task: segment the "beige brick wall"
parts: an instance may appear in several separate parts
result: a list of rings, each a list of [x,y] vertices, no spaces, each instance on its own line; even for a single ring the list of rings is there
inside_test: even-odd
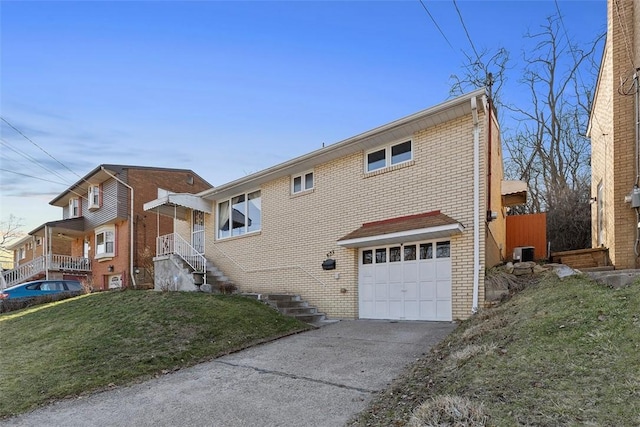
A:
[[[504,261],[506,253],[506,209],[502,207],[501,183],[504,178],[503,162],[500,130],[494,112],[487,114],[487,119],[491,121],[491,169],[487,171],[487,177],[485,181],[490,187],[490,203],[487,207],[487,211],[489,210],[497,213],[496,220],[489,222],[486,228],[486,258],[485,262],[487,267],[491,267]],[[484,150],[488,153],[489,146]]]
[[[290,177],[275,179],[261,187],[262,207],[262,229],[260,233],[216,241],[213,216],[207,217],[206,254],[246,292],[295,292],[334,318],[358,318],[358,250],[343,248],[335,241],[367,222],[438,210],[460,222],[465,228],[463,234],[452,237],[453,303],[453,317],[462,319],[471,315],[473,280],[473,124],[470,116],[418,132],[413,135],[414,159],[411,163],[380,173],[364,175],[364,153],[356,153],[314,168],[314,189],[308,193],[292,196],[290,190]],[[485,239],[484,219],[486,191],[486,148],[481,153],[481,190],[480,271],[484,271]],[[324,272],[320,265],[329,251],[334,251],[338,269]],[[487,147],[484,130],[480,133],[482,147]],[[487,121],[481,113],[480,126],[484,128]],[[480,286],[480,304],[484,297],[484,288]]]
[[[634,97],[622,95],[618,92],[620,82],[632,77],[634,70],[630,59],[638,57],[637,30],[639,17],[634,12],[634,4],[633,0],[608,0],[608,25],[604,56],[601,67],[591,121],[592,167],[592,196],[597,196],[597,185],[602,181],[604,192],[604,210],[603,245],[608,248],[612,263],[619,269],[637,267],[637,261],[633,251],[637,222],[635,212],[624,199],[632,190],[636,177],[635,154],[634,105]],[[597,202],[592,205],[592,246],[598,246]]]

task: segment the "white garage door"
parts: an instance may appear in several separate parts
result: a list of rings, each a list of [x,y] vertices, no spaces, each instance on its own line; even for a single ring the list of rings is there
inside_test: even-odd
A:
[[[449,241],[430,241],[366,248],[360,249],[359,258],[359,318],[378,319],[452,321],[451,262]]]

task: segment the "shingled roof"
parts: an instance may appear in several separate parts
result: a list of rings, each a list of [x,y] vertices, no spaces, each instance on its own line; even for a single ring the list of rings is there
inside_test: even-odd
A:
[[[398,243],[408,239],[413,240],[443,237],[462,232],[464,228],[459,222],[444,214],[438,210],[424,213],[393,218],[372,222],[365,223],[359,228],[339,239],[338,244],[348,247],[358,247],[370,244]]]

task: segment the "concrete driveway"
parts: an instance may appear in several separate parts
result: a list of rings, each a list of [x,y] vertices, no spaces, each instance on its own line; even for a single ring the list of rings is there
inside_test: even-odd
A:
[[[400,374],[405,366],[426,352],[450,333],[457,326],[452,323],[430,322],[403,322],[348,320],[338,322],[319,329],[287,337],[142,383],[95,394],[87,397],[65,400],[0,423],[7,426],[102,426],[343,426],[351,416],[363,410],[375,393],[383,389]]]

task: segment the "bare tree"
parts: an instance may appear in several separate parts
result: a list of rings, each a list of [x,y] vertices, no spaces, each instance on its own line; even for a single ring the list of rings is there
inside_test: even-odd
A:
[[[517,130],[505,138],[505,145],[508,153],[506,173],[512,178],[526,180],[530,191],[525,211],[533,213],[546,211],[548,217],[547,232],[554,251],[583,248],[590,245],[590,143],[586,134],[596,74],[592,68],[586,68],[593,63],[593,57],[597,46],[604,36],[597,37],[586,49],[573,45],[567,36],[564,44],[560,35],[562,20],[558,17],[549,17],[540,32],[526,35],[536,43],[530,54],[524,56],[525,66],[521,82],[532,96],[526,107],[507,106],[519,123]],[[581,70],[588,74],[583,77]]]
[[[14,239],[21,236],[21,230],[24,224],[22,219],[16,217],[12,214],[10,214],[7,220],[0,221],[0,262],[11,262],[13,259],[7,248],[8,244]]]
[[[492,92],[492,101],[495,106],[501,106],[501,97],[502,89],[507,80],[506,73],[508,69],[509,61],[509,52],[503,48],[499,48],[495,51],[483,50],[479,53],[478,57],[474,58],[465,52],[463,52],[466,58],[463,67],[463,72],[461,75],[453,74],[450,77],[451,86],[450,91],[450,96],[457,96],[474,89],[484,87],[490,87]]]
[[[501,122],[505,113],[514,121],[513,129],[503,128],[503,142],[505,149],[505,174],[508,179],[516,179],[528,182],[529,191],[526,205],[512,209],[512,213],[530,213],[547,212],[549,238],[555,251],[588,247],[590,243],[590,144],[586,132],[597,72],[597,65],[594,60],[594,52],[605,35],[602,34],[584,48],[571,43],[560,16],[552,16],[541,26],[539,32],[526,34],[525,40],[533,41],[534,46],[523,55],[524,65],[519,82],[523,93],[530,93],[530,101],[520,105],[505,105],[501,93],[508,72],[509,54],[503,48],[491,53],[485,50],[475,59],[467,54],[462,76],[453,75],[450,94],[459,94],[468,89],[492,85],[493,104],[502,108]],[[488,78],[490,71],[494,72],[492,78]]]

